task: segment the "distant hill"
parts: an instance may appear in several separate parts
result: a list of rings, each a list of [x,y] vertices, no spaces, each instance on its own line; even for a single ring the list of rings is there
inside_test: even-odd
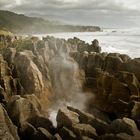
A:
[[[44,18],[30,17],[26,16],[22,14],[17,14],[13,12],[0,10],[0,28],[5,28],[10,31],[16,33],[42,33],[59,32],[84,32],[88,31],[91,32],[97,31],[101,31],[100,27],[96,26],[83,26],[65,25],[59,24],[59,23],[46,20],[42,19]]]

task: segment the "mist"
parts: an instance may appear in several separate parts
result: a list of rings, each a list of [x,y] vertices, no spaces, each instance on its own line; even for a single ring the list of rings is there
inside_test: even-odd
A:
[[[69,56],[70,50],[70,45],[69,47],[67,43],[65,43],[65,40],[55,39],[52,41],[53,40],[48,40],[48,44],[46,44],[46,47],[50,46],[50,52],[49,57],[50,55],[49,64],[49,68],[52,85],[53,91],[54,93],[53,98],[51,102],[51,105],[49,109],[50,119],[51,120],[53,121],[54,125],[56,125],[56,116],[59,109],[64,107],[71,106],[84,110],[87,98],[85,93],[83,91],[84,76],[84,72],[81,70],[76,62],[73,58]]]

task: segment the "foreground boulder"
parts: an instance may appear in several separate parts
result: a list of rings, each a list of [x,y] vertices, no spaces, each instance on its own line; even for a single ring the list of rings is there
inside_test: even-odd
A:
[[[8,103],[7,107],[8,113],[13,122],[18,126],[21,126],[21,124],[27,121],[29,121],[27,120],[36,116],[40,115],[41,107],[39,102],[36,96],[34,95],[28,95],[24,98],[19,96],[15,96],[10,100],[12,101]]]
[[[19,140],[18,134],[17,133],[17,129],[11,121],[10,118],[9,118],[7,113],[1,104],[0,105],[0,139],[3,140]]]
[[[55,134],[54,136],[54,140],[62,140],[62,139],[59,134]]]
[[[65,127],[64,127],[59,130],[59,134],[63,140],[67,139],[68,140],[77,140],[77,137],[74,133],[74,132]]]
[[[22,123],[22,124],[19,129],[19,135],[21,140],[28,140],[26,139],[30,140],[34,140],[36,136],[37,132],[37,130],[34,126],[27,122],[26,122]]]
[[[124,119],[117,119],[112,122],[110,126],[110,132],[115,134],[122,133],[127,133],[129,135],[136,136],[134,135],[139,135],[140,137],[140,133],[139,130],[138,130],[136,125],[134,121],[132,119],[126,118],[122,118]]]
[[[38,134],[37,135],[38,139],[44,140],[48,139],[46,140],[53,140],[54,138],[46,129],[39,127],[38,130]]]
[[[89,124],[88,125],[88,121],[87,124],[85,124],[80,121],[83,116],[79,114],[78,113],[73,111],[69,109],[60,109],[58,112],[57,117],[57,121],[58,125],[59,133],[62,138],[62,139],[66,139],[66,138],[71,140],[71,139],[73,140],[82,139],[83,136],[86,136],[90,138],[96,138],[97,136],[96,129]],[[87,119],[86,117],[85,120]]]
[[[131,112],[131,118],[133,118],[135,120],[140,120],[140,102],[136,101],[131,102],[133,105]]]
[[[79,115],[76,113],[69,110],[65,108],[63,109],[59,109],[56,120],[57,120],[58,127],[63,127],[64,126],[68,127],[72,127],[72,125],[79,123]]]
[[[56,133],[56,131],[54,127],[52,122],[46,117],[44,117],[40,115],[41,116],[35,116],[29,119],[28,120],[29,123],[33,125],[36,129],[40,127],[46,129],[49,133],[54,134]]]
[[[72,129],[75,134],[76,134],[78,138],[83,138],[81,137],[86,136],[90,138],[96,138],[97,136],[96,129],[91,126],[92,125],[86,124],[77,124],[73,125]]]
[[[77,109],[73,108],[69,106],[67,108],[72,111],[77,113],[79,116],[80,123],[84,124],[88,124],[92,126],[92,127],[96,129],[96,131],[98,134],[99,135],[105,134],[107,131],[109,127],[109,124],[106,122],[98,118],[93,115],[90,114],[83,111],[81,111]],[[85,126],[86,128],[86,125]]]

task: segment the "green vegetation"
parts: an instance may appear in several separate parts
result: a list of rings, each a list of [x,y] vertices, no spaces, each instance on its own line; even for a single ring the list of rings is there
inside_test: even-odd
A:
[[[12,35],[12,33],[11,32],[3,31],[5,30],[0,30],[0,34],[7,35]]]
[[[0,53],[5,47],[6,49],[6,45],[4,43],[0,42]]]
[[[29,38],[24,38],[26,39],[19,38],[19,39],[12,41],[9,42],[6,40],[0,42],[0,51],[1,51],[6,48],[9,47],[17,48],[15,49],[18,51],[29,50],[33,50],[33,44],[31,39]],[[13,37],[11,36],[10,36],[11,38]]]
[[[17,50],[18,51],[28,50],[32,50],[33,48],[33,44],[31,40],[29,39],[20,39],[18,40],[13,42],[13,48],[14,46]]]
[[[13,34],[13,33],[4,28],[0,28],[0,35],[8,35],[12,36]]]

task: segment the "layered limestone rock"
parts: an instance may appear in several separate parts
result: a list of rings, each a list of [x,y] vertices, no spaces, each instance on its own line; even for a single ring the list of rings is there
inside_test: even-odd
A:
[[[38,40],[38,38],[34,37],[27,41],[27,47],[25,43],[24,48],[16,48],[17,46],[13,44],[9,47],[3,50],[3,54],[0,55],[0,103],[2,104],[0,107],[2,127],[0,131],[0,139],[10,139],[12,140],[19,139],[18,135],[19,135],[21,140],[47,140],[45,139],[54,140],[107,140],[111,139],[122,140],[139,140],[140,134],[140,110],[140,58],[132,59],[125,54],[113,53],[101,53],[101,48],[97,39],[93,40],[91,44],[89,44],[77,38],[70,39],[66,40],[62,39],[57,39],[53,37],[47,37],[42,40]],[[57,114],[56,120],[57,124],[55,128],[52,122],[48,119],[49,115],[51,120],[55,119],[52,113]],[[60,108],[68,105],[71,105],[79,109],[72,108],[74,107]],[[18,126],[18,134],[16,129],[14,125]],[[87,111],[80,111],[84,109]]]
[[[76,113],[66,109],[60,109],[58,112],[57,116],[57,120],[56,118],[58,125],[58,127],[63,127],[64,126],[68,127],[72,127],[72,125],[79,123],[79,118],[78,120],[79,115]]]
[[[13,140],[19,140],[19,139],[16,126],[14,125],[8,116],[7,112],[6,111],[0,103],[0,139],[3,140],[8,140],[6,139]]]
[[[12,75],[12,71],[8,65],[8,63],[4,60],[2,55],[0,55],[0,80],[1,94],[0,92],[1,96],[1,102],[4,103],[8,102],[9,98],[13,95],[19,94],[21,93],[22,95],[23,91],[22,87],[19,81],[19,79],[14,78]]]
[[[128,102],[130,101],[130,97],[133,95],[135,95],[139,96],[139,83],[137,79],[133,73],[125,72],[118,72],[120,73],[115,76],[112,76],[107,73],[100,74],[100,75],[97,79],[97,87],[95,87],[98,93],[96,97],[97,97],[97,101],[100,107],[100,109],[105,111],[109,112],[114,110],[113,105],[115,103],[119,100],[122,100]]]
[[[29,120],[29,119],[34,117],[40,115],[41,111],[41,106],[36,96],[34,95],[26,95],[25,97],[15,96],[12,97],[7,106],[7,110],[9,115],[12,120],[17,126],[21,126],[22,124],[23,123]]]
[[[26,94],[28,95],[35,94],[41,103],[42,109],[44,106],[44,113],[48,114],[47,113],[46,108],[48,105],[48,99],[51,94],[51,85],[49,77],[48,67],[46,62],[44,61],[47,60],[38,54],[39,55],[35,55],[31,52],[33,51],[28,51],[26,50],[22,52],[16,52],[16,50],[12,48],[7,48],[4,53],[4,57],[7,61],[12,72],[11,77],[13,77],[17,80],[17,84],[15,88],[17,94],[22,95],[22,96]]]
[[[134,73],[138,80],[140,81],[140,58],[134,58],[136,59],[132,59],[128,61],[123,65],[122,69],[124,69],[129,72]]]
[[[17,53],[15,59],[15,63],[20,79],[21,83],[23,86],[27,94],[33,94],[33,93],[37,94],[43,91],[44,85],[41,72],[39,71],[37,67],[30,58],[30,56],[33,57],[33,56],[32,52],[19,52],[21,53]],[[30,83],[30,87],[29,85]]]
[[[59,125],[61,121],[61,123],[62,125],[58,127],[58,132],[62,139],[82,140],[86,137],[87,139],[108,140],[108,139],[125,140],[129,139],[136,140],[134,139],[138,140],[139,136],[140,136],[140,132],[137,127],[134,121],[131,119],[125,117],[121,119],[116,119],[110,123],[108,123],[105,121],[101,120],[98,118],[97,118],[91,114],[79,110],[69,106],[68,109],[61,109],[61,112],[63,112],[63,114],[59,111],[57,115],[57,119]],[[77,121],[77,117],[75,116],[76,114],[79,115],[79,121]],[[65,120],[64,118],[65,115]]]
[[[90,54],[90,52],[95,52],[100,53],[101,51],[101,46],[100,48],[99,43],[97,39],[93,40],[91,45],[88,46],[87,50]]]

